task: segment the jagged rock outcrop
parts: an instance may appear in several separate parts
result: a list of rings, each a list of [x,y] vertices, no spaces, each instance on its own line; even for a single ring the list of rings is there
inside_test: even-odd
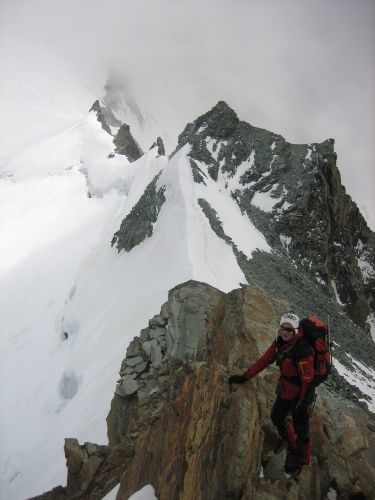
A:
[[[151,236],[153,232],[153,224],[156,222],[158,214],[165,200],[164,192],[166,187],[157,188],[157,181],[160,174],[159,173],[147,187],[142,196],[122,222],[119,229],[114,235],[111,242],[112,247],[115,243],[119,253],[123,248],[127,253],[147,238]]]
[[[143,152],[140,147],[136,142],[131,134],[129,125],[123,123],[120,127],[116,135],[113,140],[115,147],[115,153],[123,155],[127,157],[130,162],[133,162],[140,158],[143,154]]]
[[[161,137],[158,137],[155,143],[153,143],[150,149],[157,147],[158,149],[158,156],[165,156],[165,148],[164,143]]]
[[[282,471],[285,449],[275,451],[276,432],[270,421],[270,414],[278,372],[277,367],[270,367],[252,381],[229,392],[227,375],[244,371],[268,346],[274,338],[279,316],[290,307],[286,302],[275,300],[263,292],[246,287],[225,294],[205,284],[191,281],[177,287],[170,292],[168,302],[162,306],[161,311],[129,346],[120,370],[120,377],[108,418],[109,447],[98,447],[87,443],[80,447],[75,440],[68,440],[65,449],[68,461],[68,486],[60,491],[60,495],[71,493],[70,498],[94,499],[103,497],[121,476],[121,485],[116,499],[123,500],[146,484],[152,484],[160,500],[281,499],[311,500],[325,498],[330,488],[336,490],[338,499],[371,498],[375,489],[375,423],[373,415],[341,398],[327,387],[321,386],[311,425],[314,444],[312,465],[304,469],[298,482],[286,478]],[[54,498],[51,491],[45,498]]]
[[[108,134],[112,135],[111,129],[110,128],[107,122],[100,104],[98,100],[96,100],[90,110],[90,111],[94,111],[96,113],[97,119],[100,123],[102,127]]]
[[[337,294],[348,315],[360,326],[364,328],[370,312],[375,312],[375,238],[355,204],[342,185],[332,138],[320,144],[290,144],[281,136],[239,120],[234,111],[222,100],[213,109],[188,125],[179,137],[179,143],[176,151],[188,143],[191,147],[190,156],[194,182],[205,183],[206,174],[216,181],[220,179],[240,207],[267,238],[271,246],[287,254],[326,287],[334,298]]]

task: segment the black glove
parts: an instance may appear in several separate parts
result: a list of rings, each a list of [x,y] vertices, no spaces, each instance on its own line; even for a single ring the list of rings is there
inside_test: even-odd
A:
[[[243,375],[231,375],[228,380],[229,384],[235,383],[239,384],[247,382],[249,380]]]

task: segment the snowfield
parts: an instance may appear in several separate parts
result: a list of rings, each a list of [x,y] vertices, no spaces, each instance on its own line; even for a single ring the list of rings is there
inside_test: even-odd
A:
[[[246,282],[230,246],[214,233],[198,202],[198,198],[205,198],[216,211],[226,233],[249,258],[255,248],[270,250],[264,238],[241,212],[228,191],[222,189],[208,177],[205,186],[194,183],[186,146],[168,162],[167,157],[158,157],[156,147],[132,164],[122,155],[109,156],[114,151],[112,140],[91,112],[67,130],[51,136],[12,159],[7,168],[8,175],[0,179],[1,277],[1,302],[3,333],[0,340],[1,401],[6,401],[1,416],[1,454],[2,488],[5,498],[22,499],[39,494],[57,485],[66,483],[65,457],[63,452],[64,438],[75,437],[81,442],[107,443],[106,421],[120,366],[128,344],[160,309],[172,287],[190,279],[204,281],[226,292]],[[149,184],[160,171],[158,185],[166,187],[166,200],[154,225],[152,236],[127,253],[111,247],[111,238]]]

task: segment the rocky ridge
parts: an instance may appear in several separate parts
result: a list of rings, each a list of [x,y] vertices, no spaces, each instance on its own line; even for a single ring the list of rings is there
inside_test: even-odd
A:
[[[128,158],[130,162],[136,161],[138,159],[143,156],[143,152],[132,136],[129,125],[124,123],[120,127],[113,141],[115,148],[115,153],[124,155]]]
[[[96,100],[90,109],[89,112],[93,111],[96,114],[98,122],[100,123],[104,131],[105,131],[109,134],[112,135],[112,131],[107,122],[102,109],[98,100]]]
[[[276,434],[269,417],[278,373],[277,367],[270,367],[255,379],[231,392],[226,381],[229,374],[243,372],[268,346],[274,338],[279,316],[291,307],[284,301],[276,300],[262,291],[246,287],[225,294],[203,283],[190,281],[177,287],[170,292],[168,301],[129,346],[120,370],[120,377],[107,420],[109,446],[100,446],[89,443],[80,446],[74,438],[66,440],[65,448],[68,470],[67,486],[57,488],[37,498],[56,499],[74,498],[100,499],[120,480],[121,484],[117,499],[125,499],[146,484],[152,484],[160,500],[183,499],[297,499],[301,500],[325,498],[329,490],[335,489],[338,499],[370,498],[375,488],[375,456],[373,452],[375,441],[375,425],[374,416],[339,396],[328,386],[319,386],[319,395],[311,422],[314,445],[312,465],[304,469],[298,482],[286,478],[282,470],[286,449],[275,449]]]
[[[128,252],[147,238],[152,236],[153,232],[153,223],[155,223],[159,212],[165,200],[164,192],[166,187],[157,188],[157,182],[160,172],[147,187],[143,194],[127,216],[122,222],[119,229],[114,235],[111,242],[112,247],[115,243],[118,251],[124,250]]]
[[[130,163],[139,159],[144,154],[141,148],[132,135],[128,124],[119,122],[111,112],[110,108],[102,106],[97,99],[92,106],[89,112],[93,111],[96,115],[97,119],[104,131],[113,136],[114,152],[109,155],[112,157],[116,154],[126,156]],[[161,151],[163,146],[160,138],[159,137],[157,144]],[[118,129],[114,135],[107,119],[111,123],[114,130]]]

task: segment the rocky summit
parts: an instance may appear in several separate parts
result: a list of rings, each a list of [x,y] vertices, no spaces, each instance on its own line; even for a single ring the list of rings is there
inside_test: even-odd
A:
[[[368,316],[375,311],[375,237],[355,204],[342,186],[333,139],[328,139],[322,143],[300,144],[290,144],[281,136],[239,120],[235,112],[221,100],[213,109],[188,125],[179,137],[177,151],[187,143],[191,146],[190,156],[195,182],[204,182],[204,170],[230,192],[240,207],[267,238],[273,248],[289,256],[325,287],[330,295],[337,296],[348,314],[359,326],[364,327]]]
[[[277,435],[269,418],[279,369],[271,366],[254,380],[231,391],[227,382],[228,375],[243,371],[263,352],[274,339],[279,317],[290,305],[248,286],[226,294],[203,283],[191,281],[174,288],[160,311],[130,344],[120,370],[120,377],[107,420],[109,446],[87,443],[80,445],[75,439],[67,439],[65,444],[68,472],[67,486],[57,488],[34,499],[100,499],[120,481],[117,500],[125,499],[146,484],[152,484],[160,500],[281,499],[311,500],[325,498],[328,492],[334,490],[340,499],[371,498],[375,489],[375,416],[341,398],[330,385],[320,386],[311,424],[314,447],[312,465],[304,467],[298,481],[287,478],[283,471],[286,449],[276,447]]]

